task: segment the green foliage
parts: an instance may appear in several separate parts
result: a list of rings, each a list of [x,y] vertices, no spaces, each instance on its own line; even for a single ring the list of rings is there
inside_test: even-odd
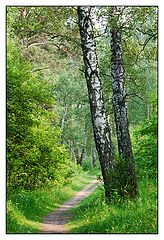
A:
[[[86,85],[84,77],[79,70],[83,68],[80,52],[79,34],[75,9],[70,7],[36,7],[7,7],[7,35],[8,39],[7,54],[7,177],[8,191],[7,214],[7,228],[9,233],[29,233],[38,231],[38,223],[44,215],[73,194],[69,187],[75,190],[79,190],[78,181],[85,182],[85,180],[74,179],[74,174],[80,172],[81,168],[70,161],[68,152],[65,148],[72,150],[76,147],[80,152],[87,136],[87,160],[83,164],[84,169],[96,175],[100,174],[99,167],[91,169],[89,154],[93,140]],[[121,201],[119,197],[127,191],[126,187],[122,188],[122,183],[126,186],[127,178],[124,172],[127,164],[119,160],[116,173],[110,172],[111,179],[114,183],[111,187],[115,193],[113,201],[109,207],[105,202],[103,190],[99,190],[85,201],[75,210],[76,222],[72,223],[73,232],[98,233],[156,233],[156,185],[152,182],[156,180],[157,162],[157,129],[156,98],[155,100],[157,86],[156,39],[152,37],[143,50],[143,45],[151,35],[157,32],[156,20],[157,12],[156,7],[126,7],[120,18],[123,24],[122,35],[124,61],[126,76],[126,87],[129,118],[132,130],[133,147],[139,179],[143,179],[139,186],[140,195],[138,199],[133,202],[129,200]],[[105,33],[103,37],[96,38],[98,54],[106,107],[112,134],[115,134],[114,118],[112,114],[110,74],[107,70],[110,66],[109,36]],[[110,26],[105,24],[112,8],[102,7],[99,18],[100,27],[110,32]],[[58,127],[67,107],[63,131]],[[96,35],[102,34],[102,29],[97,29]],[[99,13],[95,7],[95,17]],[[100,26],[103,21],[105,26]]]
[[[79,47],[76,41],[78,38],[78,26],[74,22],[76,19],[76,11],[71,7],[56,7],[36,6],[38,7],[30,6],[21,6],[17,7],[7,7],[7,12],[10,17],[10,15],[16,20],[12,22],[12,30],[14,34],[18,37],[23,45],[28,46],[45,41],[47,43],[43,47],[48,52],[54,50],[56,54],[60,55],[61,58],[67,57],[74,56],[73,50],[78,51]],[[51,47],[48,46],[51,45]]]
[[[108,205],[104,200],[104,194],[103,189],[99,188],[90,196],[86,199],[81,202],[79,206],[72,210],[73,214],[73,218],[71,223],[67,224],[68,229],[73,233],[127,233],[157,233],[157,201],[156,203],[157,196],[156,189],[156,184],[152,181],[147,181],[145,178],[139,185],[140,192],[139,193],[140,197],[134,201],[130,200],[125,200],[124,202],[114,201]]]
[[[12,41],[9,41],[8,48],[7,71],[7,124],[8,128],[7,135],[7,146],[8,150],[7,159],[7,173],[8,185],[14,187],[20,187],[30,189],[48,184],[51,180],[55,181],[67,181],[68,175],[70,177],[75,171],[75,165],[69,160],[69,156],[63,144],[60,144],[60,136],[61,132],[59,128],[56,124],[56,115],[54,109],[54,103],[55,103],[52,90],[54,85],[50,82],[48,82],[38,75],[32,75],[30,64],[24,60],[20,53],[20,49],[13,44]]]
[[[89,156],[90,147],[93,142],[93,138],[89,105],[88,100],[88,96],[86,84],[84,76],[79,69],[83,69],[81,56],[79,53],[80,46],[78,25],[74,23],[77,19],[76,9],[69,7],[32,7],[26,6],[24,7],[7,7],[9,33],[12,29],[13,36],[18,38],[22,45],[21,52],[26,59],[32,63],[32,70],[34,75],[38,75],[44,79],[45,86],[47,86],[46,80],[48,77],[48,82],[53,81],[54,85],[51,88],[56,99],[55,108],[57,115],[56,122],[62,129],[61,140],[72,153],[74,147],[80,152],[85,140],[85,129],[87,124],[87,129],[86,133],[87,137],[87,152]],[[61,124],[64,116],[64,125]],[[24,18],[22,15],[24,13]]]
[[[82,166],[85,171],[90,171],[93,167],[91,161],[91,157],[87,157],[83,163]]]
[[[142,178],[148,177],[151,178],[156,178],[157,176],[157,123],[156,100],[153,96],[152,102],[154,107],[154,113],[149,120],[148,120],[144,123],[140,125],[135,127],[132,131],[132,136],[135,159],[137,164],[137,169],[139,177]]]
[[[114,118],[112,112],[112,94],[110,70],[111,68],[110,60],[111,56],[111,52],[109,46],[110,40],[110,31],[113,24],[119,26],[121,23],[123,62],[124,62],[125,76],[125,90],[128,113],[129,123],[133,125],[138,124],[146,120],[151,114],[151,104],[149,100],[149,95],[153,93],[156,94],[157,90],[157,18],[157,7],[122,7],[121,13],[116,18],[118,23],[111,22],[113,7],[105,7],[107,6],[98,8],[99,9],[95,14],[98,18],[100,23],[104,19],[103,25],[100,24],[99,32],[95,35],[103,35],[99,38],[96,38],[97,44],[97,50],[99,59],[100,71],[103,84],[104,95],[105,101],[105,105],[109,118],[110,125],[113,133],[115,133],[115,129]],[[102,33],[104,29],[104,35]]]
[[[118,199],[122,198],[123,199],[128,196],[131,197],[132,191],[133,191],[132,188],[131,183],[132,185],[132,177],[134,177],[129,174],[129,162],[119,158],[118,156],[117,159],[116,164],[114,169],[109,169],[108,173],[109,177],[109,187],[113,193],[112,194],[112,198],[116,200],[116,195]]]
[[[7,195],[7,233],[35,233],[39,231],[39,225],[42,221],[43,216],[47,214],[51,211],[58,207],[61,203],[67,200],[77,191],[82,190],[83,186],[90,182],[92,178],[87,174],[78,170],[78,175],[74,176],[70,182],[64,185],[59,183],[52,187],[47,186],[43,189],[36,189],[31,191],[20,189],[14,189],[8,188]]]

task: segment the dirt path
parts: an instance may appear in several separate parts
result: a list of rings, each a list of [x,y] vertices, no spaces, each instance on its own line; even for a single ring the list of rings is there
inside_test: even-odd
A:
[[[67,233],[67,231],[64,225],[69,222],[71,217],[71,213],[68,210],[75,207],[80,201],[90,195],[96,188],[98,184],[98,182],[97,180],[93,180],[93,181],[76,194],[76,195],[69,200],[64,203],[58,208],[54,211],[50,213],[46,216],[44,217],[43,222],[40,227],[41,231],[41,233]]]

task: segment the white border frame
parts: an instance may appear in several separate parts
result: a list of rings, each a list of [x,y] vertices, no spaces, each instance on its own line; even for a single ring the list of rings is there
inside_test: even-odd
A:
[[[3,240],[10,239],[14,239],[18,240],[23,238],[24,239],[39,239],[39,240],[47,238],[52,239],[72,239],[79,240],[89,238],[89,240],[93,240],[101,238],[102,240],[111,239],[109,240],[118,239],[125,239],[129,240],[142,239],[146,239],[150,240],[153,239],[157,239],[162,240],[164,236],[164,226],[162,229],[162,224],[164,224],[164,220],[162,216],[164,214],[163,209],[164,202],[163,193],[163,175],[162,171],[164,164],[162,149],[162,143],[164,143],[164,135],[162,126],[164,123],[163,105],[164,101],[163,96],[164,98],[164,78],[163,74],[164,54],[164,40],[163,36],[164,28],[164,9],[163,0],[108,0],[87,0],[83,1],[71,0],[30,0],[0,0],[0,41],[1,55],[0,74],[1,78],[0,83],[0,109],[1,113],[0,136],[0,238]],[[40,6],[44,5],[49,6],[55,5],[54,6],[93,5],[128,5],[133,6],[154,5],[159,7],[159,42],[158,49],[159,53],[158,66],[158,99],[159,103],[158,107],[160,111],[159,112],[159,125],[160,129],[158,137],[159,141],[159,160],[159,173],[158,171],[159,184],[158,188],[159,192],[159,211],[158,215],[159,229],[159,234],[47,234],[6,234],[6,185],[6,181],[5,177],[6,169],[5,150],[6,132],[5,128],[6,124],[6,115],[5,111],[6,107],[6,81],[5,83],[6,75],[6,57],[6,49],[5,51],[6,39],[5,35],[6,31],[5,29],[6,25],[5,22],[6,6],[8,5],[12,6],[23,5],[36,5]]]

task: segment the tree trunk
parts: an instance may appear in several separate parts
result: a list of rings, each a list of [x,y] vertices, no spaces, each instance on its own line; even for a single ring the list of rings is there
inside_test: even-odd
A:
[[[87,123],[85,123],[84,136],[84,140],[82,149],[81,154],[80,161],[79,163],[82,167],[82,163],[86,160],[86,153],[87,139]]]
[[[115,118],[117,138],[118,142],[118,149],[120,157],[124,160],[125,160],[125,164],[127,168],[124,170],[129,172],[125,172],[127,189],[128,193],[131,197],[133,197],[137,195],[137,185],[135,167],[135,163],[132,151],[128,124],[127,109],[125,100],[126,98],[124,86],[124,68],[122,56],[121,35],[121,30],[120,30],[116,28],[111,30],[111,75],[112,79],[113,99],[113,105]]]
[[[92,120],[93,129],[94,133],[94,137],[101,167],[103,177],[105,192],[106,199],[110,201],[112,194],[112,190],[110,187],[109,177],[108,172],[110,168],[114,168],[115,159],[112,147],[110,132],[105,112],[104,104],[103,95],[100,76],[99,71],[98,61],[96,51],[96,46],[93,35],[93,29],[90,17],[90,13],[91,9],[90,7],[77,7],[78,18],[78,22],[80,31],[81,39],[81,45],[83,53],[83,58],[85,69],[85,76],[87,84],[89,97]]]
[[[86,146],[84,145],[81,152],[81,156],[79,160],[79,163],[82,167],[82,163],[85,161],[86,157]]]
[[[74,150],[74,146],[72,141],[70,140],[68,140],[69,144],[67,145],[69,145],[70,155],[71,159],[76,163],[76,160]]]
[[[61,121],[61,129],[63,132],[65,124],[65,120],[67,113],[68,108],[65,104],[64,111]]]
[[[73,147],[75,159],[77,164],[79,164],[79,158],[80,160],[79,154],[79,150],[76,145],[74,139],[73,142]]]
[[[93,145],[91,145],[91,162],[93,167],[97,166],[96,165],[96,156],[95,149]]]

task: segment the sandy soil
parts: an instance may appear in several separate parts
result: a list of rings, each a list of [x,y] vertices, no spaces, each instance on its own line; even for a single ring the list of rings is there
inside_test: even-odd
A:
[[[70,221],[71,216],[70,209],[76,207],[80,201],[88,196],[95,190],[98,185],[98,181],[97,180],[93,180],[92,182],[85,187],[75,195],[69,200],[65,202],[58,208],[44,217],[43,222],[40,226],[41,232],[42,233],[68,233],[68,232],[64,225]]]

